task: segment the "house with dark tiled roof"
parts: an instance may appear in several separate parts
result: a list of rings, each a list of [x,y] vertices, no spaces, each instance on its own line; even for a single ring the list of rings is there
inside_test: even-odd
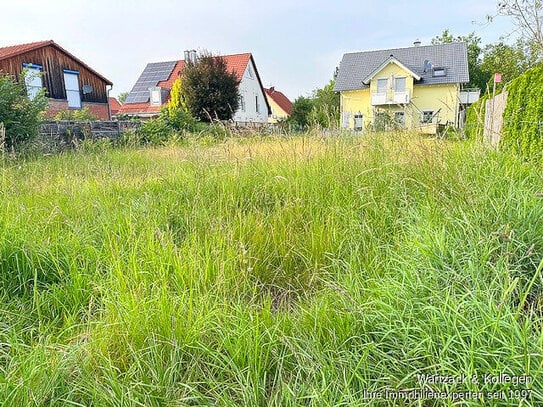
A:
[[[185,60],[151,63],[147,65],[130,92],[125,102],[117,113],[147,118],[158,116],[162,107],[168,103],[171,89],[175,80],[182,74],[186,59],[196,59],[196,51],[185,51]],[[237,54],[220,56],[225,60],[228,70],[235,73],[239,82],[240,104],[233,117],[233,121],[237,123],[267,123],[271,111],[252,53]]]
[[[286,120],[290,115],[292,111],[292,103],[282,92],[278,91],[273,87],[264,89],[272,112],[269,119],[269,123],[277,123]]]
[[[108,92],[113,83],[95,70],[53,41],[49,40],[0,48],[0,74],[8,74],[18,79],[23,69],[27,69],[26,82],[27,92],[30,98],[35,97],[40,89],[45,88],[45,93],[49,101],[48,108],[46,114],[51,117],[61,111],[65,111],[86,108],[99,119],[110,120],[110,113],[108,99]]]
[[[363,131],[367,129],[414,128],[433,134],[439,125],[459,125],[467,103],[462,87],[469,82],[467,47],[464,42],[423,46],[418,41],[411,47],[350,53],[344,55],[340,64],[335,84],[334,90],[340,92],[341,116],[341,127]],[[473,103],[477,99],[473,97],[469,102]]]

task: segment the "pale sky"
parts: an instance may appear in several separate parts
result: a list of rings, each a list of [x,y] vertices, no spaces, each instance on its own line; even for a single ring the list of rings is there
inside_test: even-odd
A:
[[[420,39],[424,45],[447,28],[454,35],[466,35],[473,31],[482,38],[483,44],[497,42],[502,35],[512,32],[508,19],[500,18],[486,25],[486,16],[495,13],[497,0],[337,0],[333,1],[313,0],[280,0],[260,2],[245,0],[200,0],[194,1],[152,0],[49,0],[27,0],[23,2],[0,0],[0,47],[51,39],[85,62],[114,83],[111,96],[130,90],[147,63],[183,59],[183,51],[188,49],[209,50],[215,54],[252,53],[264,87],[275,86],[292,100],[301,95],[307,96],[314,89],[323,87],[331,78],[344,53],[377,49],[411,46],[415,39]]]

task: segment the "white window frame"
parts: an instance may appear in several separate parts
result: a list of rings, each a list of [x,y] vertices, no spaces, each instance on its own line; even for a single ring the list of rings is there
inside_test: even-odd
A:
[[[162,104],[162,88],[160,87],[151,87],[150,89],[149,87],[150,95],[150,106],[161,106]]]
[[[442,67],[434,67],[433,70],[433,77],[443,77],[447,76],[447,72],[446,68]]]
[[[43,80],[42,78],[43,68],[41,65],[29,63],[23,63],[23,68],[27,70],[27,73],[25,77],[25,82],[27,93],[28,99],[32,100],[36,97],[39,92],[43,87]]]
[[[433,121],[434,111],[430,110],[423,110],[422,112],[421,123],[426,124],[432,123]]]
[[[379,93],[386,93],[388,84],[388,78],[378,78],[377,81],[376,92]],[[380,83],[384,83],[384,87],[382,87],[381,88]]]
[[[395,80],[394,88],[395,92],[404,92],[406,91],[407,83],[407,79],[404,75],[404,77],[396,77]],[[401,84],[403,81],[403,89],[398,89],[398,85],[399,81]]]
[[[79,87],[79,72],[77,71],[67,69],[63,69],[64,85],[65,85],[66,97],[68,103],[68,107],[74,109],[81,109],[82,107],[81,93]],[[72,82],[74,78],[77,82]]]

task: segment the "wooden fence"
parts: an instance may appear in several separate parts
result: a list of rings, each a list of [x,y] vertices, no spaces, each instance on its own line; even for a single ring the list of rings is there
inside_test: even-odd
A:
[[[484,141],[494,146],[498,145],[500,140],[503,127],[503,115],[507,102],[507,92],[505,91],[486,101],[485,112],[483,136]]]

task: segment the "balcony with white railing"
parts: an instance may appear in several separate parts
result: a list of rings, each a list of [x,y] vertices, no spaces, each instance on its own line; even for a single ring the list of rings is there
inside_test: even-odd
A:
[[[371,93],[371,105],[375,106],[378,105],[409,104],[410,100],[410,95],[408,91],[402,91],[402,92],[391,90],[384,92],[375,92]]]
[[[460,103],[463,104],[470,104],[474,103],[479,100],[480,96],[480,89],[472,88],[468,89],[465,89],[461,91],[460,91],[459,95]]]

